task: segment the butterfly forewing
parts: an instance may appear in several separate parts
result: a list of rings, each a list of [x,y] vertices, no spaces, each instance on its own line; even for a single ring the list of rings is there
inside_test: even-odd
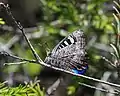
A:
[[[52,66],[53,66],[64,69],[65,70],[71,71],[79,74],[84,74],[86,70],[88,67],[87,61],[86,57],[87,59],[87,54],[85,50],[86,43],[84,33],[82,31],[78,30],[76,31],[75,31],[71,34],[69,35],[60,42],[52,51],[50,55],[46,57],[45,62],[46,63],[51,65]]]

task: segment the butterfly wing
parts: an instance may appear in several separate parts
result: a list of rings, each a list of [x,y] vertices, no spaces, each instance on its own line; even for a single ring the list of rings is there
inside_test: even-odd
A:
[[[78,74],[84,74],[86,70],[88,67],[87,59],[87,55],[85,49],[86,44],[85,37],[84,33],[82,31],[78,30],[76,31],[75,31],[71,34],[69,35],[60,42],[52,51],[50,55],[46,57],[45,62],[46,63],[51,65],[52,66],[59,67],[57,68],[62,68],[62,69],[74,72]]]

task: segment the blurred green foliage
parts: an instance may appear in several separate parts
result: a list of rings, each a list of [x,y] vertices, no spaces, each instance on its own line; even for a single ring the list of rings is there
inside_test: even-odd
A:
[[[24,85],[20,85],[17,87],[11,87],[5,86],[5,83],[7,82],[0,83],[0,96],[45,96],[44,90],[41,90],[40,87],[39,82],[41,81],[34,81],[36,82],[29,81],[31,82],[27,84],[27,83],[23,86]]]
[[[31,42],[34,47],[40,56],[43,60],[46,56],[46,47],[48,47],[49,47],[51,51],[57,43],[66,36],[67,36],[69,32],[72,32],[77,29],[82,29],[85,33],[87,38],[88,46],[88,54],[90,59],[89,63],[89,68],[86,74],[95,77],[100,78],[102,74],[106,71],[114,70],[114,69],[107,65],[100,57],[103,55],[107,56],[109,59],[110,57],[108,53],[112,50],[107,46],[110,42],[114,41],[114,30],[112,26],[113,18],[112,13],[107,6],[108,6],[112,3],[111,1],[113,0],[40,0],[40,6],[42,18],[40,18],[40,21],[37,26],[41,29],[37,31],[38,33],[42,28],[43,33],[41,37],[39,38],[35,38],[31,39]],[[32,59],[33,57],[27,45],[21,40],[23,42],[19,42],[14,45],[11,49],[14,53],[21,57]],[[39,65],[31,64],[24,64],[26,65],[21,65],[26,72],[31,76],[35,76],[39,74],[43,68]],[[68,94],[70,95],[74,93],[78,86],[75,82],[74,86],[72,86],[68,87]],[[18,70],[19,65],[17,69],[16,64],[14,67],[12,66],[7,67],[7,72],[9,70],[13,72],[18,71],[20,72],[22,70]],[[0,38],[0,40],[7,37],[7,40],[14,34],[9,33],[9,35],[4,35],[4,36]],[[74,80],[79,81],[83,81],[89,83],[93,83],[86,80],[82,80],[81,78],[77,78]],[[0,24],[4,24],[1,18],[0,20]],[[96,39],[92,41],[91,37],[92,38]],[[47,46],[45,44],[47,41]],[[3,41],[6,42],[8,42],[7,41]]]

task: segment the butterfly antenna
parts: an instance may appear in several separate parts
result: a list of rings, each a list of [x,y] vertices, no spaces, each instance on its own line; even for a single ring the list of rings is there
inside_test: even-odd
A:
[[[43,43],[45,44],[45,50],[47,54],[47,57],[51,52],[50,48],[47,42]]]
[[[48,46],[47,42],[42,43],[44,44],[39,44],[40,46],[44,48],[47,54],[47,57],[51,52],[49,45]],[[44,46],[45,44],[45,48]]]

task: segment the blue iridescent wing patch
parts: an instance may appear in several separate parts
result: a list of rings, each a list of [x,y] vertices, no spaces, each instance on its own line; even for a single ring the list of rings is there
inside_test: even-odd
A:
[[[46,57],[44,62],[51,65],[52,66],[59,67],[57,68],[62,68],[64,70],[70,71],[75,73],[78,74],[84,74],[88,68],[87,58],[87,54],[85,50],[86,42],[84,33],[80,30],[76,30],[78,31],[75,31],[71,34],[66,37],[52,50],[51,54],[50,54]]]

